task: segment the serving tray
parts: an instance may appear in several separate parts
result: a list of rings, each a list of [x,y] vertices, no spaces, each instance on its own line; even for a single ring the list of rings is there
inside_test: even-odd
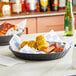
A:
[[[9,43],[9,42],[13,36],[14,35],[11,35],[7,36],[0,36],[0,46],[8,45]],[[22,35],[23,31],[19,33],[16,35],[21,36]]]
[[[16,57],[27,60],[53,60],[61,58],[65,56],[69,50],[71,48],[68,48],[68,49],[61,52],[54,53],[44,54],[29,54],[31,53],[27,54],[29,53],[24,53],[16,52],[16,51],[11,49],[11,47],[8,48],[13,52],[13,53]]]

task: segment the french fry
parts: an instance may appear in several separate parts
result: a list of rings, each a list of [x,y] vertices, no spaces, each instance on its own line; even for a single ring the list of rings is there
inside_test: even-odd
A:
[[[64,51],[64,48],[56,48],[53,50],[55,53]]]
[[[59,48],[59,52],[60,52],[64,51],[64,48]]]
[[[59,47],[57,42],[54,43],[56,49],[57,48]]]

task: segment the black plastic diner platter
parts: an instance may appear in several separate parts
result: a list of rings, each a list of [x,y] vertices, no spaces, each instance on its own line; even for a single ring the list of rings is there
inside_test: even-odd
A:
[[[69,50],[71,48],[68,48],[68,49],[61,52],[54,53],[44,54],[32,54],[28,53],[30,54],[26,53],[21,53],[11,49],[11,47],[8,48],[13,52],[13,53],[16,57],[27,60],[53,60],[61,58],[65,56]]]
[[[9,43],[9,42],[13,36],[14,35],[11,35],[7,36],[0,36],[0,46],[8,45]],[[22,35],[23,31],[19,33],[16,35],[21,36]]]

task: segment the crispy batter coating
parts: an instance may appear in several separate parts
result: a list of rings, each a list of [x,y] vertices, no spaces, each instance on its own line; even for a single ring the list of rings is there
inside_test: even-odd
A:
[[[36,42],[37,41],[29,41],[28,46],[30,47],[34,47]]]
[[[28,41],[23,41],[21,44],[21,48],[22,48],[27,44],[30,42]]]
[[[21,44],[21,48],[22,48],[26,45],[27,45],[32,48],[32,47],[36,49],[37,49],[36,41],[23,41]]]
[[[37,46],[39,46],[45,44],[47,42],[43,39],[41,40],[35,41],[37,42]]]
[[[36,49],[41,50],[42,47],[48,47],[49,45],[48,41],[47,43],[44,36],[42,35],[40,35],[36,37],[36,41],[23,41],[21,45],[21,49],[22,48],[27,44],[29,47],[33,48],[32,47]]]
[[[48,42],[44,42],[46,43],[41,45],[39,47],[38,45],[38,50],[42,50],[40,49],[44,47],[45,48],[49,46],[49,43]]]
[[[45,40],[46,41],[44,36],[42,35],[40,35],[36,37],[36,41]]]
[[[36,42],[38,51],[39,49],[40,51],[42,47],[48,47],[49,45],[48,41],[47,43],[44,36],[42,35],[40,35],[36,37]]]
[[[35,40],[34,48],[37,49],[37,44]]]

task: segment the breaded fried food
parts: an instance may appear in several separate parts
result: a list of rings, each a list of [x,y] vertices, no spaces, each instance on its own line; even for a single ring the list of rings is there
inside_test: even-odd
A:
[[[37,44],[35,40],[34,48],[37,49]]]
[[[36,41],[38,41],[42,40],[46,41],[44,36],[42,35],[40,35],[36,37]]]
[[[32,48],[32,47],[36,49],[37,49],[37,46],[36,41],[23,41],[21,44],[21,48],[22,48],[26,45],[27,45]]]
[[[36,37],[36,42],[38,51],[39,49],[40,51],[42,47],[48,47],[49,45],[48,41],[47,43],[44,36],[42,35],[40,35]]]
[[[36,43],[36,41],[29,41],[28,44],[28,46],[32,48],[33,47],[35,47]]]
[[[47,43],[44,36],[42,35],[40,35],[36,37],[36,41],[23,41],[21,45],[21,49],[22,48],[27,44],[29,47],[34,48],[38,50],[42,50],[41,49],[43,46],[45,48],[49,46],[49,45],[48,41]]]
[[[21,44],[21,48],[22,48],[30,42],[28,41],[23,41]]]
[[[47,42],[44,43],[46,44],[40,45],[38,46],[38,50],[42,50],[40,49],[44,47],[45,48],[49,46],[49,43]]]
[[[43,39],[41,40],[36,41],[38,47],[39,46],[45,44],[47,42]]]

